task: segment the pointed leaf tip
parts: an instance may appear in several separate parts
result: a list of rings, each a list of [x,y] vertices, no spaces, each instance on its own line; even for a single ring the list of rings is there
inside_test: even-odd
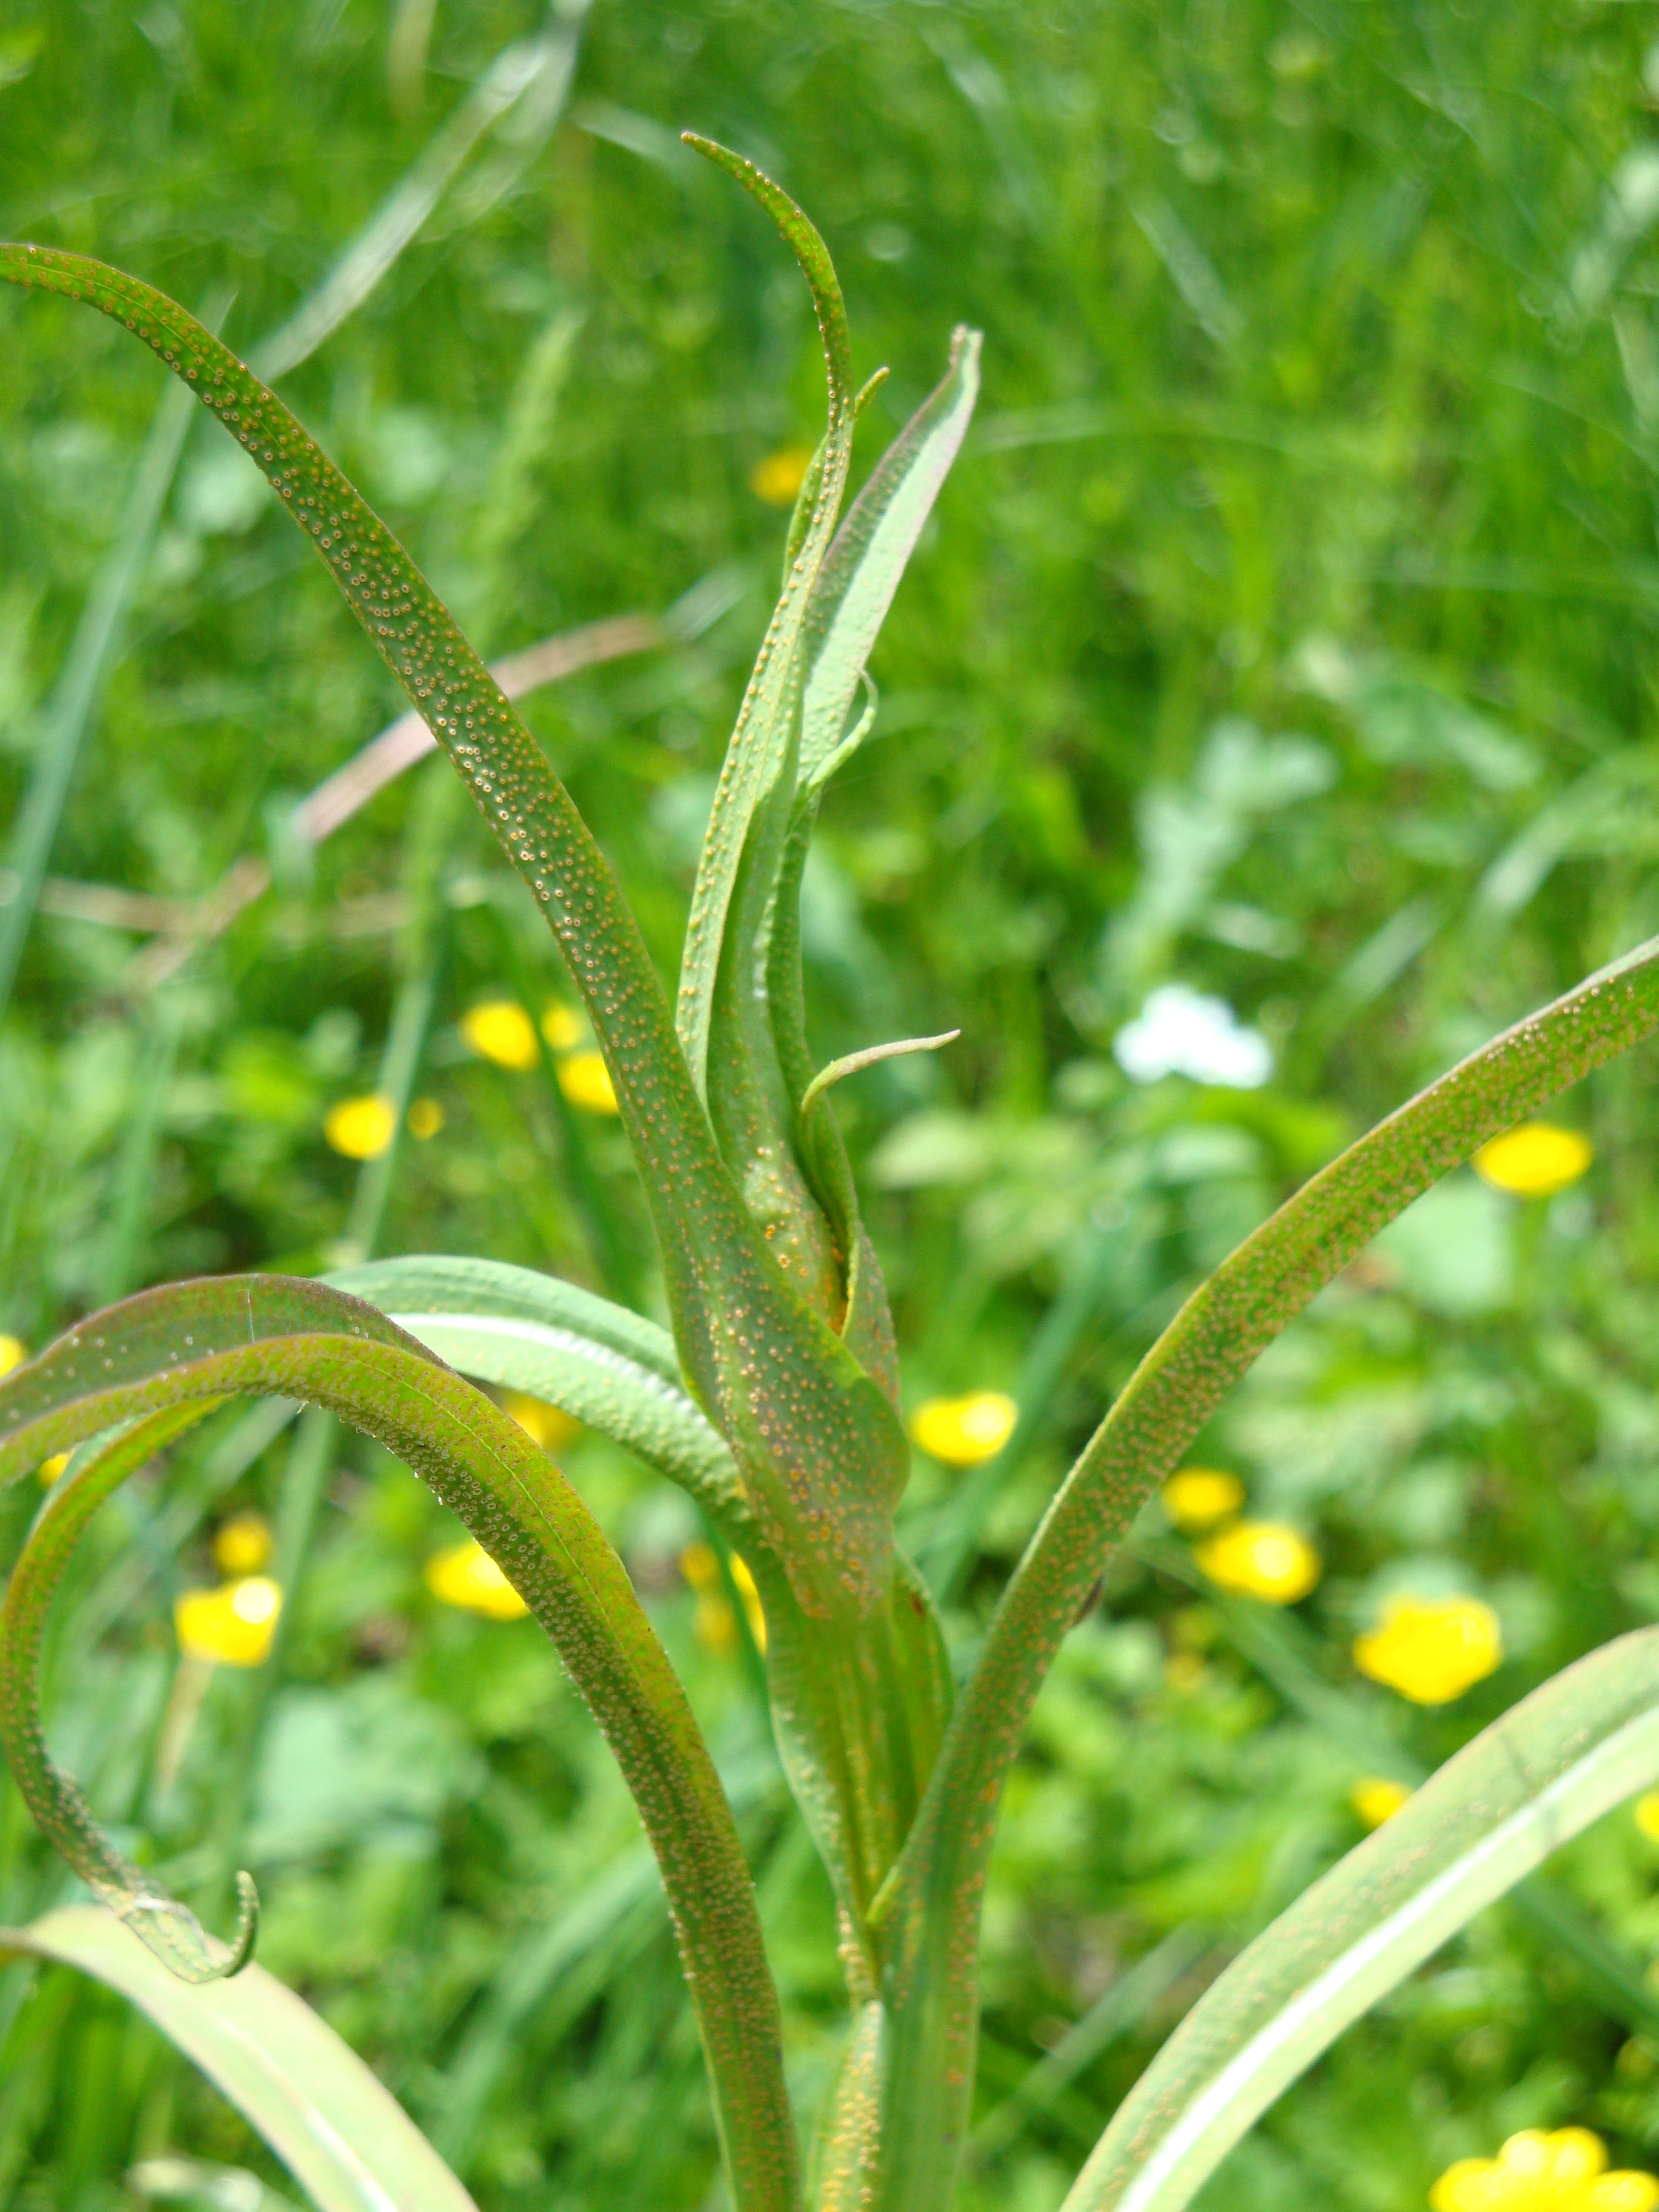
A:
[[[715,141],[692,131],[682,132],[682,142],[732,176],[768,212],[793,252],[811,290],[825,354],[830,384],[831,422],[853,403],[850,337],[841,287],[826,244],[811,219],[780,185],[750,160]]]

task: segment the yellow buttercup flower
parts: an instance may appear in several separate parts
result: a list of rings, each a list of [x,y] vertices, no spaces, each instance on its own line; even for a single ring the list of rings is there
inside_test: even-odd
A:
[[[1386,1603],[1379,1626],[1355,1639],[1354,1659],[1360,1671],[1416,1703],[1429,1705],[1450,1702],[1497,1668],[1504,1656],[1501,1626],[1491,1607],[1468,1596],[1427,1601],[1401,1595]]]
[[[459,1024],[463,1037],[475,1053],[497,1065],[520,1072],[532,1067],[539,1058],[535,1030],[527,1012],[515,1002],[505,1000],[485,1002],[472,1007]]]
[[[272,1533],[267,1521],[256,1512],[240,1512],[222,1524],[213,1538],[212,1548],[215,1562],[228,1577],[252,1576],[267,1564],[273,1548]]]
[[[520,1618],[530,1610],[526,1601],[507,1580],[499,1565],[475,1540],[469,1539],[438,1552],[426,1565],[425,1579],[428,1588],[442,1602],[501,1621]]]
[[[379,1157],[388,1150],[396,1133],[397,1119],[392,1101],[380,1095],[367,1095],[340,1101],[329,1110],[324,1123],[325,1141],[336,1152],[353,1160],[366,1161]]]
[[[549,1001],[544,1010],[540,1024],[543,1036],[550,1048],[557,1052],[569,1051],[580,1042],[582,1032],[580,1020],[574,1009],[562,1001]]]
[[[1659,1791],[1649,1791],[1636,1800],[1632,1808],[1632,1816],[1638,1831],[1650,1840],[1659,1843]]]
[[[282,1593],[276,1582],[255,1574],[230,1580],[216,1588],[184,1591],[174,1603],[175,1627],[180,1648],[191,1659],[246,1668],[258,1667],[268,1656],[282,1606]]]
[[[1002,1392],[978,1391],[954,1399],[933,1399],[923,1403],[910,1418],[910,1434],[918,1446],[933,1457],[952,1466],[970,1467],[993,1458],[1010,1438],[1018,1420],[1018,1409],[1013,1399]]]
[[[1568,2128],[1556,2130],[1527,2130],[1507,2139],[1495,2160],[1474,2158],[1459,2160],[1439,2178],[1429,2195],[1432,2212],[1651,2212],[1659,2203],[1659,2179],[1635,2170],[1608,2171],[1605,2145],[1588,2129]]]
[[[0,1376],[5,1375],[24,1362],[27,1356],[26,1348],[21,1339],[8,1334],[0,1334]]]
[[[1194,1467],[1179,1471],[1164,1484],[1161,1499],[1172,1522],[1185,1533],[1200,1533],[1237,1514],[1244,1503],[1244,1486],[1237,1475],[1220,1470]]]
[[[557,1078],[562,1091],[571,1103],[587,1112],[601,1115],[616,1115],[619,1109],[611,1076],[601,1053],[591,1049],[573,1054],[558,1063]]]
[[[1547,1197],[1578,1180],[1590,1166],[1595,1152],[1589,1139],[1578,1132],[1547,1122],[1527,1121],[1486,1143],[1474,1154],[1473,1164],[1477,1172],[1492,1185],[1516,1194]]]
[[[1242,1522],[1199,1547],[1194,1556],[1201,1570],[1222,1588],[1253,1596],[1272,1604],[1291,1604],[1307,1595],[1316,1585],[1323,1568],[1319,1553],[1297,1531],[1277,1523]]]
[[[750,482],[752,490],[766,502],[781,507],[792,505],[798,496],[812,457],[811,447],[793,445],[777,450],[759,462],[750,473]]]
[[[685,1547],[679,1558],[680,1571],[698,1598],[693,1621],[694,1633],[707,1648],[722,1655],[736,1648],[737,1625],[725,1590],[718,1555],[711,1545],[698,1540]],[[732,1576],[757,1646],[764,1654],[767,1641],[766,1624],[757,1587],[745,1561],[735,1552],[729,1554]]]
[[[37,1471],[37,1479],[42,1487],[50,1489],[56,1484],[69,1464],[70,1454],[66,1451],[52,1455],[43,1462]]]
[[[1398,1812],[1413,1794],[1408,1786],[1396,1780],[1377,1777],[1365,1777],[1354,1784],[1350,1792],[1350,1805],[1365,1828],[1376,1830]]]
[[[580,1423],[562,1409],[526,1394],[510,1392],[503,1393],[503,1409],[542,1449],[552,1454],[580,1433]]]
[[[413,1100],[408,1110],[407,1124],[411,1134],[419,1141],[427,1141],[437,1135],[444,1127],[447,1118],[442,1105],[434,1098],[422,1097]]]

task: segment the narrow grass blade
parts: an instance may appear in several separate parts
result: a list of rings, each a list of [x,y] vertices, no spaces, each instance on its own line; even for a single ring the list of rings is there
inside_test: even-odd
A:
[[[183,2203],[198,2212],[297,2212],[291,2199],[273,2191],[248,2169],[188,2158],[164,2157],[144,2160],[129,2169],[125,2178],[128,2189],[148,2201]]]
[[[1650,1036],[1659,1024],[1659,939],[1642,946],[1482,1048],[1349,1148],[1292,1197],[1195,1292],[1149,1353],[1069,1474],[1005,1593],[957,1711],[902,1865],[877,1910],[890,1960],[887,1987],[895,2029],[883,2212],[929,2212],[946,2202],[967,2120],[974,2035],[973,1987],[978,1906],[1000,1791],[1047,1669],[1114,1546],[1154,1486],[1170,1471],[1224,1393],[1315,1294],[1416,1197],[1484,1143],[1574,1081]]]
[[[753,1522],[730,1451],[683,1387],[671,1338],[650,1323],[572,1285],[526,1269],[478,1260],[412,1257],[337,1273],[328,1279],[336,1287],[368,1301],[459,1371],[545,1400],[611,1438],[687,1489],[741,1547],[753,1535]]]
[[[1565,1669],[1486,1730],[1419,1790],[1402,1808],[1299,1899],[1230,1966],[1177,2029],[1125,2102],[1066,2201],[1066,2212],[1179,2212],[1256,2118],[1346,2027],[1472,1917],[1590,1823],[1659,1776],[1659,1630],[1626,1636]]]
[[[12,895],[0,915],[0,1018],[8,1006],[82,749],[120,641],[128,605],[167,497],[191,418],[188,402],[182,392],[164,392],[136,473],[117,537],[100,566],[82,615],[47,714],[40,750],[14,830],[9,860],[13,880]]]
[[[514,106],[550,88],[557,111],[573,72],[585,6],[556,15],[539,37],[512,45],[499,54],[321,283],[285,323],[256,348],[250,359],[260,377],[272,381],[305,362],[370,296],[420,231],[479,143]]]
[[[0,1930],[0,1955],[33,1958],[72,1966],[119,1993],[145,2013],[175,2045],[186,2053],[263,2137],[322,2212],[476,2212],[473,2201],[369,2069],[300,1997],[256,1965],[234,1980],[195,1989],[170,1975],[129,1930],[99,1906],[83,1904],[52,1912],[27,1928]]]
[[[707,2054],[734,2199],[744,2212],[790,2212],[799,2201],[793,2125],[782,2074],[776,1999],[767,1966],[752,1886],[727,1803],[680,1686],[621,1565],[575,1492],[514,1422],[371,1307],[317,1284],[259,1276],[213,1279],[143,1294],[87,1321],[0,1383],[0,1483],[20,1479],[49,1455],[133,1418],[210,1397],[270,1393],[315,1404],[372,1437],[413,1468],[467,1523],[546,1629],[618,1759],[658,1857]]]
[[[862,1614],[883,1602],[890,1577],[890,1507],[904,1480],[908,1454],[892,1404],[785,1279],[725,1164],[680,1048],[645,944],[604,858],[558,777],[412,561],[281,403],[181,308],[142,283],[82,258],[31,246],[0,246],[0,277],[83,301],[135,331],[187,383],[247,449],[315,545],[366,631],[437,735],[561,940],[599,1036],[652,1205],[684,1372],[739,1458],[767,1535],[809,1609]]]

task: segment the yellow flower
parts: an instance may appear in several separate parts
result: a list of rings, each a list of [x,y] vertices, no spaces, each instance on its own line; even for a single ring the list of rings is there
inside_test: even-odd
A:
[[[1386,1603],[1379,1627],[1356,1638],[1352,1653],[1360,1671],[1419,1705],[1437,1705],[1451,1701],[1496,1669],[1504,1657],[1501,1628],[1496,1613],[1482,1601],[1464,1596],[1430,1601],[1400,1595]]]
[[[736,1648],[736,1623],[726,1595],[717,1553],[710,1544],[699,1540],[686,1546],[678,1560],[683,1576],[697,1595],[693,1632],[706,1647],[721,1655]],[[732,1575],[757,1649],[764,1653],[767,1641],[766,1625],[756,1584],[745,1561],[735,1551],[729,1555]]]
[[[1553,2131],[1529,2129],[1507,2139],[1495,2160],[1474,2158],[1460,2160],[1443,2173],[1430,2193],[1431,2212],[1650,2212],[1659,2203],[1659,2179],[1635,2170],[1607,2171],[1606,2148],[1599,2137],[1587,2129],[1569,2128]]]
[[[599,1115],[616,1115],[619,1109],[610,1074],[601,1053],[591,1049],[573,1054],[558,1063],[557,1076],[561,1089],[571,1103],[584,1110]]]
[[[5,1375],[24,1362],[27,1356],[25,1346],[19,1338],[8,1334],[0,1334],[0,1376]]]
[[[270,1526],[262,1516],[247,1510],[234,1516],[219,1528],[213,1539],[212,1548],[215,1562],[228,1577],[254,1575],[265,1565],[271,1554],[273,1540]]]
[[[1323,1566],[1319,1554],[1297,1531],[1279,1523],[1243,1522],[1200,1546],[1194,1557],[1203,1571],[1224,1589],[1243,1593],[1274,1604],[1290,1604],[1306,1595],[1317,1583]]]
[[[1350,1792],[1350,1803],[1358,1818],[1366,1828],[1375,1830],[1393,1816],[1409,1799],[1413,1792],[1400,1781],[1377,1777],[1364,1777],[1354,1784]]]
[[[1243,1505],[1245,1495],[1243,1485],[1235,1474],[1218,1470],[1194,1467],[1180,1471],[1165,1483],[1162,1495],[1164,1508],[1177,1527],[1187,1533],[1199,1533],[1236,1514]]]
[[[1594,1157],[1592,1143],[1579,1132],[1535,1120],[1522,1123],[1481,1146],[1474,1156],[1473,1164],[1480,1176],[1497,1188],[1522,1195],[1547,1196],[1567,1187],[1584,1175]]]
[[[549,1002],[544,1010],[540,1024],[543,1036],[550,1048],[557,1052],[569,1051],[579,1043],[581,1035],[581,1023],[574,1009],[564,1003],[556,1000]]]
[[[1638,1798],[1632,1808],[1633,1819],[1639,1832],[1650,1841],[1659,1842],[1659,1791],[1650,1791]]]
[[[408,1110],[407,1123],[411,1134],[419,1141],[429,1140],[441,1132],[446,1122],[444,1109],[438,1100],[429,1097],[421,1097],[412,1102]]]
[[[752,490],[766,502],[781,507],[793,505],[799,494],[812,458],[811,450],[805,446],[791,446],[777,450],[759,462],[750,473],[750,482]]]
[[[522,1430],[545,1452],[554,1453],[580,1432],[580,1424],[562,1409],[525,1394],[509,1392],[503,1394],[503,1408]]]
[[[260,1666],[268,1656],[282,1606],[282,1592],[268,1577],[255,1575],[232,1579],[216,1589],[201,1589],[183,1592],[175,1602],[175,1626],[181,1650],[193,1659],[247,1668]]]
[[[325,1139],[331,1149],[348,1158],[362,1161],[375,1158],[387,1151],[396,1133],[396,1115],[391,1101],[380,1095],[368,1095],[342,1100],[330,1109],[323,1124]]]
[[[49,1489],[55,1486],[70,1462],[70,1453],[64,1451],[52,1455],[41,1463],[37,1472],[37,1478],[42,1487]]]
[[[500,1620],[517,1619],[528,1612],[528,1606],[495,1561],[475,1540],[469,1539],[438,1552],[427,1564],[424,1577],[430,1590],[443,1602]]]
[[[476,1006],[463,1018],[459,1025],[462,1036],[476,1054],[501,1066],[520,1071],[533,1067],[538,1056],[535,1031],[528,1015],[516,1002],[495,1000]]]
[[[922,1404],[910,1419],[910,1432],[916,1445],[933,1457],[951,1466],[969,1467],[994,1457],[1006,1443],[1016,1425],[1018,1409],[1014,1401],[1005,1393],[980,1390],[955,1399],[932,1399]]]

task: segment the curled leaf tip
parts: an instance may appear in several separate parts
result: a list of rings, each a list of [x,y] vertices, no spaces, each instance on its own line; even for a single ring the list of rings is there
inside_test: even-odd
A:
[[[250,1961],[257,1938],[260,1911],[257,1888],[250,1874],[242,1869],[236,1875],[238,1909],[234,1932],[228,1948],[210,1938],[192,1912],[165,1893],[144,1887],[106,1899],[116,1914],[177,1978],[196,1987],[235,1976]]]
[[[854,397],[854,410],[855,417],[862,416],[880,388],[885,384],[890,374],[890,367],[884,365],[874,371]]]
[[[794,254],[811,291],[823,340],[830,382],[832,422],[852,402],[850,338],[841,288],[825,241],[805,213],[773,179],[746,157],[696,132],[682,132],[682,141],[732,177],[769,214]]]
[[[801,1100],[800,1113],[803,1120],[811,1105],[834,1084],[866,1066],[887,1059],[941,1048],[961,1036],[960,1027],[933,1036],[898,1040],[867,1048],[830,1062],[809,1083]]]

